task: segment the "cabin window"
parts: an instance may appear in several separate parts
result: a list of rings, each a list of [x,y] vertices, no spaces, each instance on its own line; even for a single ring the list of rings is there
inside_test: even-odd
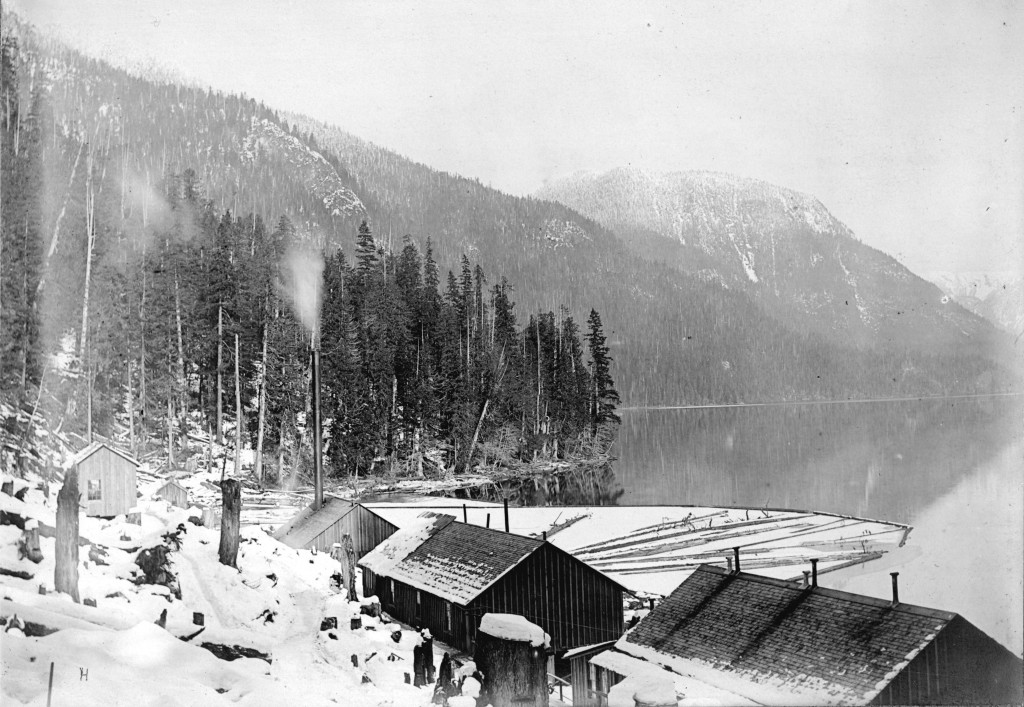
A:
[[[452,616],[452,606],[451,602],[445,602],[445,607],[446,621],[447,631],[451,633],[453,627]]]
[[[87,499],[90,501],[102,500],[101,485],[101,481],[98,479],[89,479],[87,483]]]
[[[390,599],[394,601],[395,593],[395,588],[394,581],[390,579],[389,580],[389,585]]]

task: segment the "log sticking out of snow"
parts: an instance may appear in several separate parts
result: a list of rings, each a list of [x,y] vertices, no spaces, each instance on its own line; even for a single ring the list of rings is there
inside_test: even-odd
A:
[[[522,642],[527,642],[536,647],[548,647],[550,643],[550,636],[543,631],[540,627],[528,621],[520,615],[489,613],[484,615],[479,628],[481,632],[500,639]]]

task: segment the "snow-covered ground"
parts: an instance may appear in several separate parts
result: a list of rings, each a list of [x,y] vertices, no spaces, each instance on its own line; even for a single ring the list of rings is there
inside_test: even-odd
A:
[[[6,632],[2,634],[2,704],[47,705],[51,663],[53,667],[52,698],[53,705],[269,705],[302,703],[306,705],[430,705],[434,686],[419,688],[405,682],[413,673],[413,648],[421,642],[418,634],[405,629],[396,643],[392,634],[400,626],[360,613],[360,602],[348,602],[331,583],[339,564],[326,555],[294,550],[277,542],[258,526],[243,526],[236,570],[218,561],[219,530],[198,526],[188,519],[199,511],[174,508],[163,500],[140,499],[142,526],[128,523],[123,516],[112,521],[80,517],[79,588],[83,603],[75,604],[68,595],[54,593],[54,538],[41,537],[42,560],[39,565],[19,556],[17,547],[22,531],[13,525],[0,525],[0,564],[7,574],[0,576],[0,612]],[[3,481],[13,481],[15,493],[28,483],[25,501],[0,493],[0,506],[5,511],[50,527],[55,527],[56,485],[45,495],[38,479],[17,480],[5,474]],[[134,582],[142,573],[134,560],[141,550],[158,545],[170,547],[170,571],[176,576],[180,599],[166,586]],[[224,661],[199,645],[206,642],[246,648],[269,656]],[[24,636],[23,623],[60,630],[47,636]],[[320,631],[322,619],[335,616],[338,628]],[[440,663],[443,646],[435,645],[435,666]],[[362,627],[351,629],[351,618],[359,616]],[[194,613],[203,614],[203,627],[194,622]],[[163,537],[176,531],[178,540]]]

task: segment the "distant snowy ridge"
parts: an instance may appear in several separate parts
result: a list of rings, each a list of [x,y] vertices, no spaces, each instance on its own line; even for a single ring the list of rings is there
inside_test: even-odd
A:
[[[725,287],[740,289],[761,304],[765,310],[796,329],[821,333],[841,343],[862,346],[892,345],[922,347],[935,351],[972,345],[995,333],[985,322],[946,297],[940,289],[917,276],[893,258],[864,244],[814,196],[755,179],[708,171],[680,171],[660,174],[622,167],[602,174],[581,173],[545,185],[535,196],[560,202],[611,229],[628,245],[691,276],[704,278],[713,273]]]
[[[935,271],[926,276],[955,301],[1013,335],[1017,335],[1024,331],[1024,275],[1020,271],[988,272],[961,272]]]

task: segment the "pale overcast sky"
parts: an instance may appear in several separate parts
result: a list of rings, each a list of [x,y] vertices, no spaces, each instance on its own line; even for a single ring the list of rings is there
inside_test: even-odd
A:
[[[303,112],[430,165],[472,177],[514,194],[529,194],[549,178],[628,165],[660,171],[710,169],[758,178],[814,194],[864,241],[891,254],[915,270],[1021,271],[1024,249],[1024,2],[921,2],[814,0],[803,2],[529,2],[442,2],[218,0],[18,0],[12,5],[41,27],[53,27],[84,48],[109,58],[156,62],[213,88],[245,93],[278,108]]]

